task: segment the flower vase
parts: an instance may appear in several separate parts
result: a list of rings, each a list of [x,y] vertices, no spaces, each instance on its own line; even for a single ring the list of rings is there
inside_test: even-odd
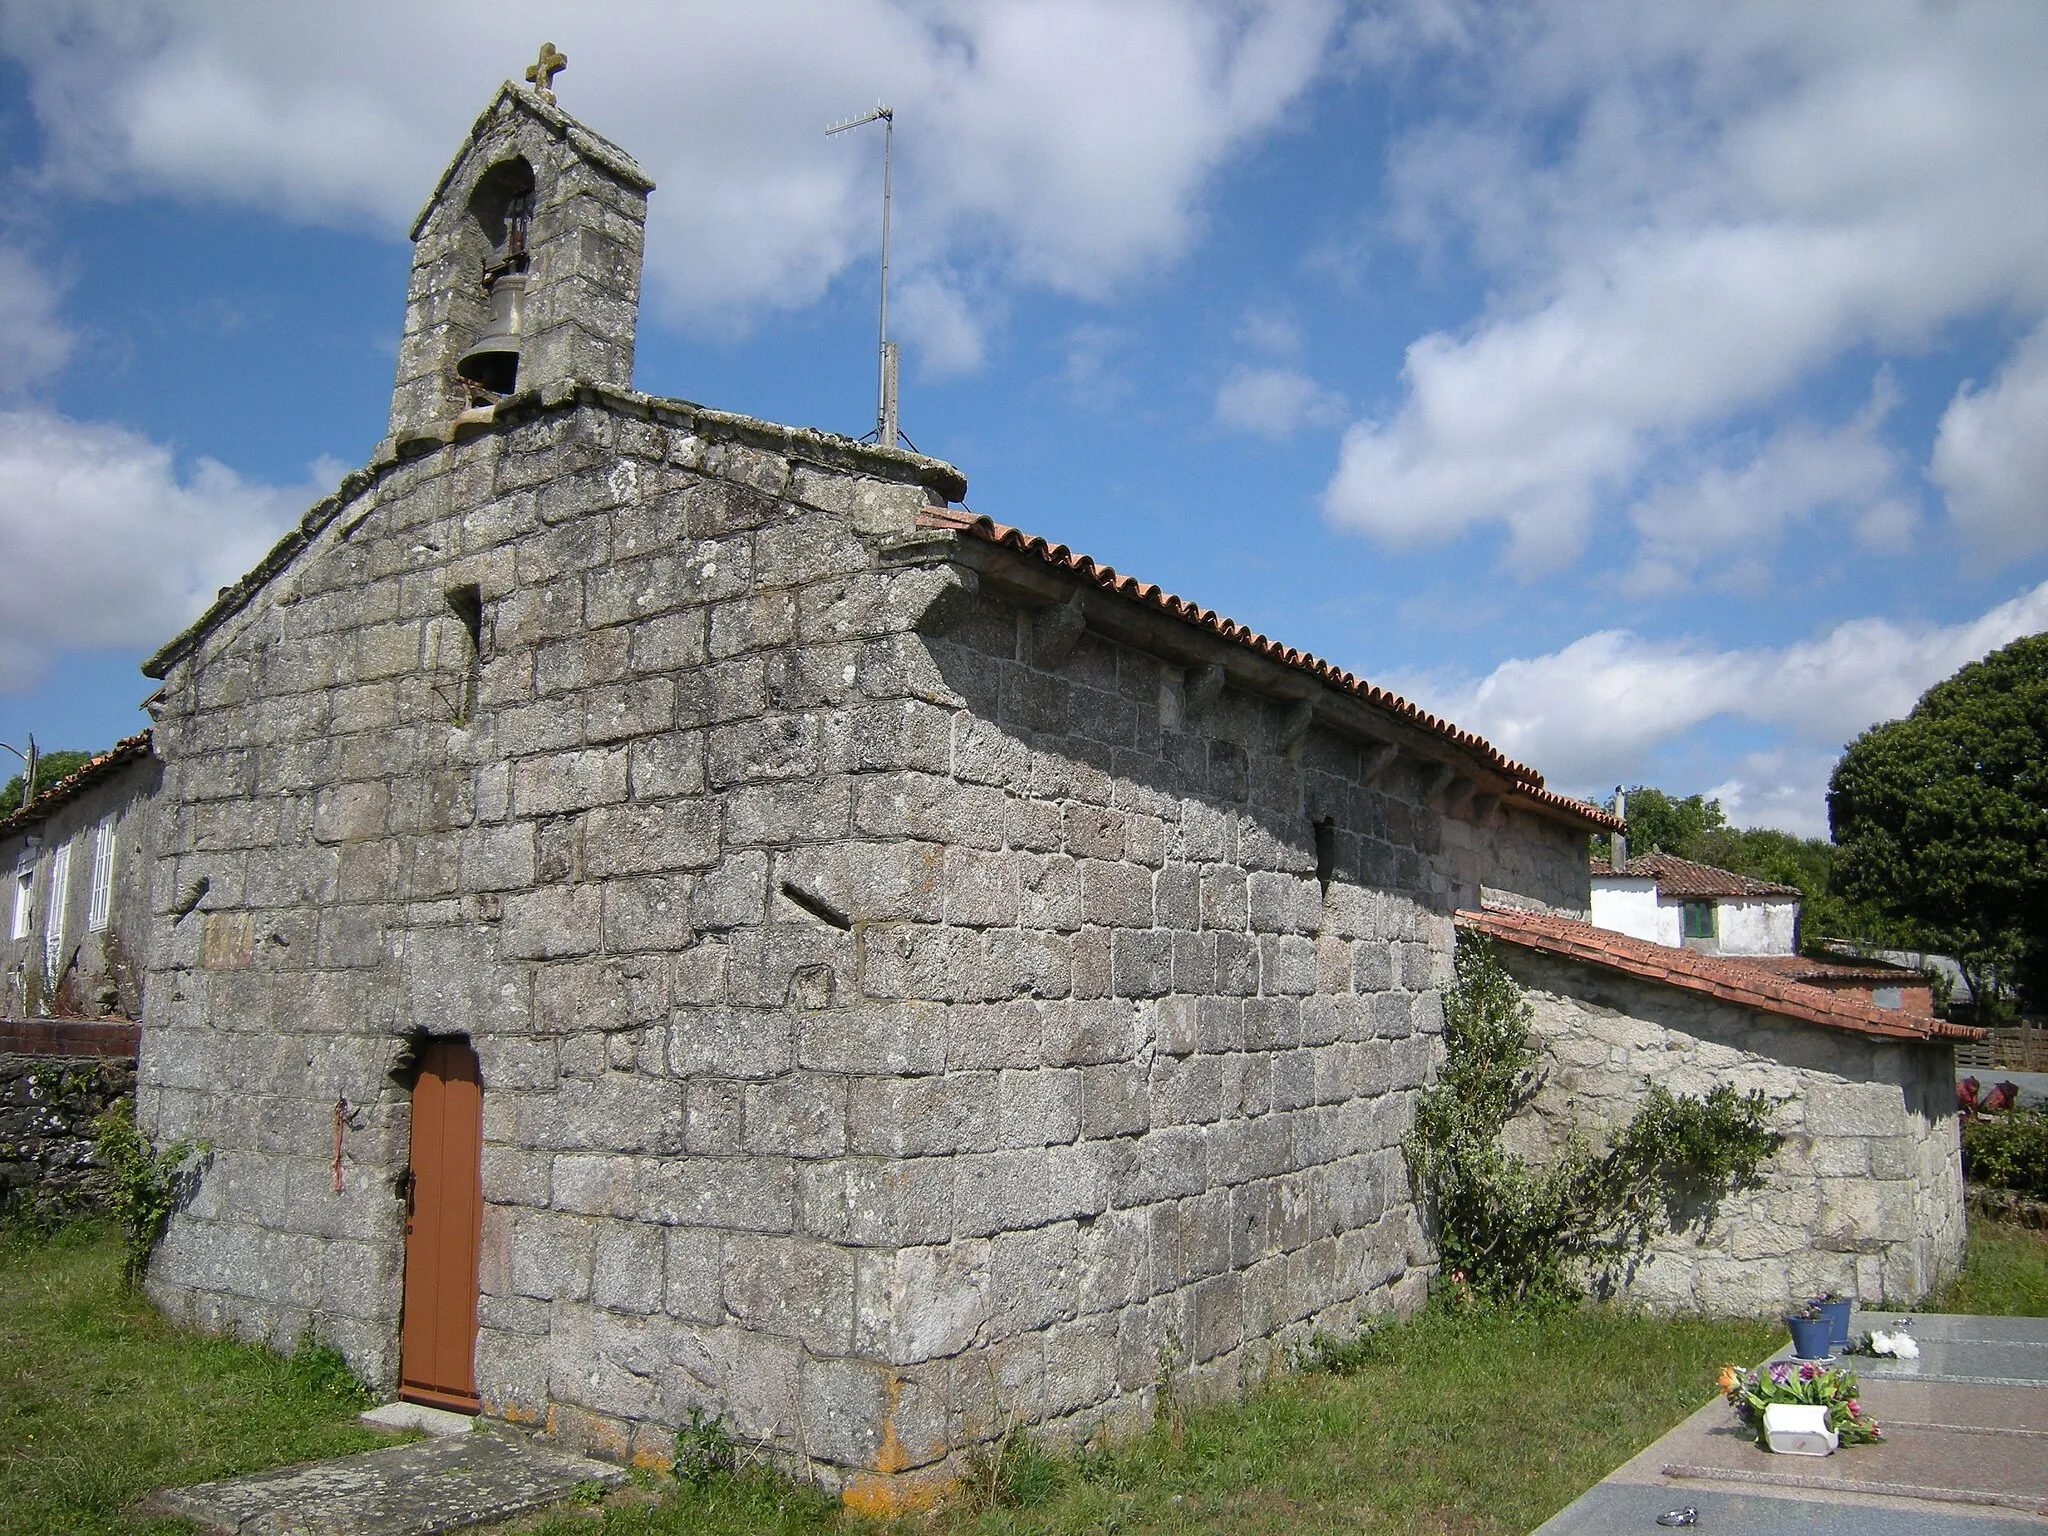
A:
[[[1838,1351],[1845,1349],[1850,1341],[1850,1320],[1853,1301],[1847,1298],[1817,1299],[1812,1304],[1830,1323],[1830,1340],[1832,1349]]]
[[[1830,1320],[1824,1316],[1811,1318],[1788,1316],[1785,1321],[1791,1335],[1795,1356],[1802,1360],[1823,1360],[1830,1354],[1831,1333]]]

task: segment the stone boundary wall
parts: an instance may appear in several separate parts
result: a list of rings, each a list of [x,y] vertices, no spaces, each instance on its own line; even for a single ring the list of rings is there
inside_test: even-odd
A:
[[[1658,1310],[1754,1315],[1833,1289],[1870,1304],[1915,1302],[1955,1273],[1962,1260],[1964,1196],[1951,1046],[1878,1038],[1789,1019],[1502,942],[1495,948],[1534,1008],[1534,1034],[1544,1050],[1549,1078],[1527,1116],[1508,1129],[1510,1148],[1537,1158],[1576,1129],[1596,1143],[1633,1117],[1648,1086],[1659,1083],[1675,1094],[1702,1095],[1721,1082],[1782,1101],[1773,1119],[1786,1144],[1765,1166],[1763,1187],[1724,1198],[1708,1226],[1658,1238],[1625,1290],[1631,1300]]]
[[[126,1058],[132,1062],[139,1049],[141,1025],[123,1020],[0,1019],[0,1054],[81,1058]]]
[[[1988,1219],[2029,1228],[2048,1230],[2048,1202],[2012,1192],[1972,1184],[1967,1191],[1969,1209]]]
[[[98,1021],[0,1020],[0,1213],[25,1209],[40,1215],[63,1215],[88,1206],[104,1190],[103,1178],[93,1161],[94,1119],[108,1107],[133,1093],[139,1027],[131,1023]]]

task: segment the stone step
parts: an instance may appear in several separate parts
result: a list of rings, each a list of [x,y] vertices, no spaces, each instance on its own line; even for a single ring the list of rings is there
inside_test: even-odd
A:
[[[192,1520],[205,1530],[243,1536],[425,1536],[503,1520],[559,1501],[587,1482],[616,1486],[626,1479],[621,1469],[495,1430],[427,1438],[411,1444],[155,1493],[144,1504],[151,1511]]]
[[[476,1429],[476,1419],[471,1416],[412,1402],[394,1401],[359,1414],[360,1421],[374,1428],[397,1431],[418,1430],[429,1436],[466,1435]]]

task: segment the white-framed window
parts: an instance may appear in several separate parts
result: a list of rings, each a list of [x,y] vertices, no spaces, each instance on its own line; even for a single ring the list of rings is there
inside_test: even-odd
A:
[[[109,923],[114,867],[116,816],[110,813],[99,822],[94,831],[92,864],[89,889],[88,914],[89,931],[102,932]]]
[[[52,849],[46,889],[44,942],[45,978],[54,984],[62,961],[65,912],[68,896],[71,844],[68,840]]]
[[[25,853],[18,859],[14,877],[11,937],[18,940],[28,937],[33,925],[34,865],[32,859]]]

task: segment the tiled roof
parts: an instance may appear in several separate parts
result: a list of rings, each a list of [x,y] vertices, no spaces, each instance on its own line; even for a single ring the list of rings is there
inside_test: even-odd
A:
[[[48,788],[39,790],[33,802],[0,820],[0,836],[6,836],[44,819],[48,814],[76,795],[129,763],[148,756],[151,749],[151,732],[147,730],[118,742],[106,752],[94,757]]]
[[[1129,600],[1141,603],[1304,673],[1331,687],[1394,715],[1469,752],[1515,784],[1517,795],[1600,828],[1619,829],[1620,823],[1598,807],[1546,789],[1540,773],[1498,751],[1483,738],[1430,713],[1395,693],[1371,684],[1307,652],[1288,647],[1208,609],[1129,576],[1068,548],[964,509],[928,507],[920,515],[920,526],[959,533],[1024,554]]]
[[[1864,982],[1880,985],[1929,985],[1925,974],[1911,968],[1874,960],[1851,962],[1834,961],[1798,955],[1742,957],[1747,964],[1763,968],[1787,979],[1811,983],[1840,982]]]
[[[1479,910],[1460,910],[1455,917],[1460,926],[1521,947],[1560,956],[1792,1019],[1881,1038],[1917,1040],[1978,1040],[1985,1031],[1935,1018],[1876,1007],[1857,998],[1791,981],[1740,959],[1715,956],[1654,944],[1569,918],[1489,905]]]
[[[1802,896],[1799,887],[1761,880],[1657,851],[1629,858],[1623,871],[1616,871],[1610,861],[1596,857],[1591,860],[1591,873],[1596,877],[1620,873],[1631,878],[1654,878],[1659,894],[1683,899],[1758,896]]]

